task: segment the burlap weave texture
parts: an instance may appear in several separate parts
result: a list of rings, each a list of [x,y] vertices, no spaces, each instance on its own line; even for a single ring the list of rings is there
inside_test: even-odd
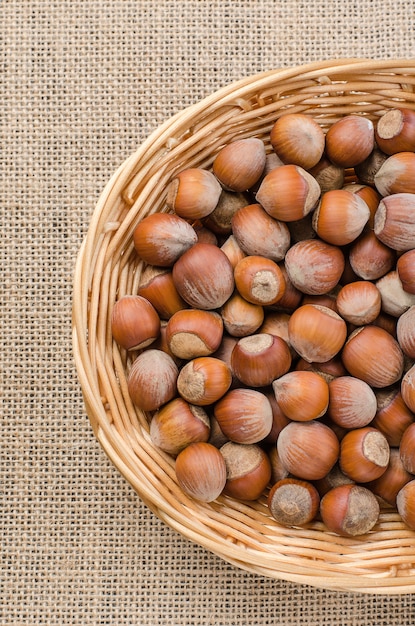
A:
[[[414,56],[414,2],[360,0],[297,2],[293,0],[180,1],[174,0],[4,0],[0,5],[1,49],[1,197],[0,212],[1,322],[0,529],[1,545],[0,592],[0,624],[5,625],[218,625],[239,624],[297,626],[370,625],[407,626],[415,621],[413,597],[375,597],[329,592],[261,578],[239,571],[171,531],[148,510],[100,450],[86,416],[71,353],[71,305],[73,265],[97,198],[114,169],[165,119],[227,83],[263,70],[337,57],[397,58]]]

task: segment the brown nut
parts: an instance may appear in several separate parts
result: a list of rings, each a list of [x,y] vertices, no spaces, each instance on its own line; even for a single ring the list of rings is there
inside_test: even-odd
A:
[[[360,379],[348,375],[336,377],[329,382],[329,401],[327,413],[328,417],[333,420],[336,424],[344,428],[351,429],[361,428],[371,423],[377,412],[377,401],[375,393],[369,385]]]
[[[223,456],[219,450],[209,443],[203,442],[192,443],[179,453],[176,459],[175,468],[176,476],[181,489],[188,495],[202,502],[213,502],[222,492],[226,483],[226,465]]]
[[[287,252],[285,258],[285,266],[290,280],[295,287],[302,292],[309,295],[321,295],[330,292],[339,282],[345,266],[345,261],[343,253],[340,248],[324,242],[319,239],[309,239],[295,243]]]
[[[160,332],[160,319],[154,307],[146,298],[136,295],[124,295],[114,305],[111,316],[111,327],[113,338],[119,345],[127,350],[141,349],[147,347],[156,340]]]
[[[289,340],[291,345],[298,354],[304,359],[309,362],[319,362],[323,363],[328,361],[338,354],[344,345],[347,335],[347,326],[345,321],[334,311],[327,307],[315,304],[306,304],[299,307],[291,314],[288,325]]]
[[[367,488],[360,485],[346,484],[334,488],[324,495],[320,504],[320,511],[322,519],[328,530],[336,533],[341,536],[350,537],[354,537],[366,534],[373,528],[379,519],[380,507],[376,496]]]
[[[368,325],[354,330],[349,336],[342,350],[342,359],[346,368],[351,375],[360,378],[373,387],[380,388],[392,385],[400,379],[403,373],[404,361],[403,353],[398,343],[386,330],[372,325]]]
[[[144,297],[152,304],[158,313],[161,319],[168,320],[175,312],[188,307],[187,303],[180,297],[174,284],[172,273],[170,269],[151,266],[147,266],[142,274],[139,287],[136,294]]]
[[[399,492],[397,493],[396,504],[398,512],[405,524],[411,529],[415,530],[415,479],[405,484]]]
[[[187,221],[176,215],[168,213],[154,213],[143,218],[136,227],[133,234],[134,247],[139,257],[144,261],[150,265],[164,267],[171,267],[183,253],[193,246],[197,241],[197,233]]]
[[[223,335],[223,322],[221,316],[215,311],[208,311],[197,309],[185,309],[175,313],[168,321],[166,327],[166,341],[170,351],[177,357],[181,359],[191,359],[201,356],[208,356],[215,352],[220,346]]]
[[[375,175],[374,180],[376,188],[382,196],[386,197],[392,194],[405,193],[415,194],[415,152],[400,152],[387,158]]]
[[[405,470],[411,474],[415,474],[415,423],[411,423],[406,429],[403,434],[400,442],[399,451],[401,461]]]
[[[283,296],[285,289],[285,282],[283,274],[277,263],[265,257],[253,255],[245,257],[239,261],[234,270],[234,279],[236,288],[240,295],[246,300],[254,304],[265,306],[275,304]]]
[[[178,173],[168,186],[166,201],[167,206],[179,216],[187,220],[195,220],[204,218],[214,210],[219,200],[222,190],[222,188],[217,179],[210,171],[202,168],[188,168]]]
[[[415,151],[415,113],[412,109],[404,108],[395,108],[389,110],[380,117],[375,128],[375,139],[378,146],[382,151],[388,155],[406,151]]]
[[[185,400],[192,404],[200,406],[204,406],[212,404],[221,398],[228,390],[232,382],[232,376],[231,371],[224,361],[210,356],[202,356],[194,359],[183,365],[178,375],[177,382],[177,391]]]
[[[318,491],[310,482],[294,478],[284,478],[275,483],[271,488],[268,496],[267,503],[272,516],[279,523],[287,527],[298,526],[303,526],[311,522],[316,516],[319,510],[320,498]]]
[[[341,167],[346,168],[354,167],[366,159],[371,153],[374,148],[374,127],[371,120],[360,115],[347,115],[336,122],[330,127],[326,134],[326,153],[328,157],[332,162]]]
[[[286,222],[291,222],[302,219],[314,209],[319,199],[321,191],[319,185],[314,177],[301,167],[294,165],[284,165],[273,170],[264,177],[260,186],[256,194],[256,199],[269,215],[274,218]]]
[[[244,384],[251,387],[264,387],[271,384],[274,380],[287,372],[290,368],[292,360],[290,350],[286,342],[280,337],[265,333],[257,333],[240,339],[233,349],[231,357],[231,367],[233,372],[240,381]]]
[[[256,332],[263,322],[264,318],[264,308],[260,305],[251,303],[246,300],[236,291],[234,293],[224,305],[221,310],[221,314],[225,330],[232,336],[237,337],[244,337]]]
[[[292,371],[285,374],[276,379],[272,384],[273,389],[277,403],[284,414],[286,416],[292,420],[304,422],[316,419],[322,416],[326,412],[329,401],[329,386],[322,376],[314,372],[302,370],[303,371]]]
[[[338,293],[336,299],[337,309],[342,318],[348,322],[357,326],[361,326],[372,323],[378,316],[381,312],[382,300],[380,291],[371,281],[355,281],[342,287]]]
[[[377,401],[377,411],[371,425],[379,430],[383,433],[391,447],[399,447],[401,440],[403,434],[410,424],[414,422],[415,417],[404,402],[399,388],[394,388],[390,389],[385,389],[376,390],[375,394]]]
[[[402,254],[397,260],[396,269],[403,288],[405,291],[411,294],[415,294],[415,248]]]
[[[415,365],[413,365],[404,375],[401,381],[401,390],[402,398],[409,410],[413,413],[415,413]]]
[[[225,189],[240,192],[250,189],[259,179],[265,167],[266,155],[264,143],[259,139],[252,137],[233,141],[222,148],[213,161],[213,172]]]
[[[394,194],[383,198],[379,205],[374,218],[374,231],[376,235],[384,244],[397,251],[402,252],[410,250],[414,247],[415,233],[415,193],[394,193]]]
[[[366,427],[354,429],[345,434],[340,444],[340,453],[339,462],[341,470],[354,481],[360,483],[366,483],[378,478],[385,472],[389,462],[390,454],[390,447],[384,435],[376,429],[367,425]]]
[[[172,270],[174,283],[180,296],[192,307],[207,310],[212,310],[221,307],[232,294],[235,287],[232,266],[228,258],[221,249],[211,244],[196,243],[179,258],[174,265]]]
[[[324,133],[320,125],[311,117],[305,114],[289,113],[282,116],[276,121],[271,129],[270,136],[270,142],[277,156],[285,163],[298,165],[305,169],[309,169],[316,165],[320,160],[323,154],[325,143],[325,138]]]
[[[241,249],[248,255],[263,256],[277,262],[283,259],[290,244],[290,233],[286,224],[269,216],[267,212],[258,204],[250,204],[238,210],[232,218],[232,232]]]
[[[400,316],[398,320],[396,329],[398,342],[405,355],[412,359],[415,359],[415,305],[413,305]]]
[[[356,240],[352,244],[349,251],[349,261],[352,268],[357,276],[367,281],[376,280],[383,276],[394,268],[396,257],[396,252],[386,245],[381,242],[373,231],[371,230],[365,232]]]
[[[360,196],[345,189],[338,189],[329,191],[323,194],[318,205],[313,213],[313,227],[319,238],[334,245],[341,246],[352,243],[362,232],[368,221],[370,216],[370,211],[368,205]]]
[[[265,438],[270,432],[273,424],[273,413],[271,405],[266,395],[256,390],[247,388],[237,388],[229,391],[215,404],[213,409],[214,415],[217,420],[222,431],[228,439],[236,443],[245,444],[251,444],[259,442]]]
[[[250,501],[257,500],[264,491],[270,480],[271,476],[271,465],[268,456],[262,448],[256,444],[241,444],[233,442],[227,442],[219,449],[224,458],[227,470],[227,478],[225,487],[223,493],[231,497],[243,500]]]
[[[210,425],[209,418],[205,410],[201,407],[190,404],[181,398],[175,398],[162,406],[154,415],[150,423],[150,436],[153,444],[169,454],[175,456],[191,443],[203,441],[207,443],[210,433]]]
[[[385,472],[377,479],[367,484],[367,487],[375,494],[391,506],[395,506],[397,494],[404,485],[413,479],[413,475],[405,469],[400,456],[399,450],[393,447],[390,451],[390,458],[388,466]]]
[[[144,411],[152,411],[160,408],[160,406],[173,399],[176,394],[176,385],[179,372],[176,364],[170,356],[161,350],[149,349],[140,353],[133,363],[128,376],[127,382],[129,394],[134,404]]]
[[[339,453],[339,440],[331,428],[317,420],[303,422],[290,422],[281,432],[277,441],[277,450],[282,463],[289,473],[306,480],[317,480],[325,477],[337,461]]]

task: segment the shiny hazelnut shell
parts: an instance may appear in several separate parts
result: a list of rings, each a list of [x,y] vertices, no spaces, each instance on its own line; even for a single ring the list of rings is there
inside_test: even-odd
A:
[[[175,470],[178,483],[182,490],[188,495],[201,502],[213,502],[222,492],[226,483],[226,465],[223,456],[218,449],[211,444],[206,442],[200,442],[191,444],[178,454],[175,464]]]
[[[136,295],[124,295],[114,305],[111,316],[111,329],[113,338],[119,345],[127,350],[141,349],[147,347],[156,340],[160,333],[160,319],[154,307],[146,298]]]
[[[370,531],[375,525],[379,518],[380,508],[377,498],[368,488],[360,485],[346,484],[334,488],[325,494],[322,499],[320,505],[320,512],[322,519],[328,530],[341,536],[350,537],[354,537],[364,535]]]
[[[179,258],[173,266],[172,272],[174,283],[179,294],[191,307],[207,310],[217,309],[225,303],[234,291],[234,279],[232,266],[228,258],[220,248],[212,244],[196,243]]]

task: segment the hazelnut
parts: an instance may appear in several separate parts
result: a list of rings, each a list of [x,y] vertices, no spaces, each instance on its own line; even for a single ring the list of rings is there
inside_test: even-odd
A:
[[[263,179],[261,184],[256,194],[256,199],[269,215],[274,218],[286,222],[290,222],[300,220],[310,213],[315,207],[319,199],[321,191],[319,185],[314,177],[301,167],[295,165],[289,164],[277,168],[268,173]]]
[[[275,483],[270,490],[267,501],[270,512],[274,519],[279,523],[287,527],[298,526],[304,526],[313,520],[319,511],[320,497],[316,488],[309,482],[294,478],[284,478]]]
[[[360,378],[373,387],[380,388],[395,384],[401,377],[403,372],[404,360],[402,351],[397,341],[384,329],[372,325],[356,328],[349,336],[342,350],[342,359],[346,368],[351,375]]]
[[[181,369],[177,379],[177,391],[185,400],[192,404],[200,406],[204,406],[212,404],[221,398],[228,390],[232,382],[232,376],[231,371],[224,361],[214,357],[208,356],[202,356],[194,359],[186,363]]]
[[[202,442],[192,443],[179,453],[176,459],[175,470],[178,483],[182,490],[188,495],[199,501],[206,502],[213,502],[222,492],[226,483],[226,465],[223,456],[219,450],[210,443]]]
[[[354,537],[367,534],[373,528],[379,519],[380,507],[376,496],[367,488],[360,485],[346,484],[334,488],[324,495],[320,504],[320,512],[322,519],[328,530],[345,537]]]
[[[250,189],[259,179],[265,167],[266,155],[264,143],[259,139],[253,137],[244,139],[236,140],[224,146],[218,153],[213,162],[213,172],[219,181],[225,189],[240,192]]]
[[[139,257],[144,261],[150,265],[164,267],[171,267],[180,256],[197,242],[197,236],[196,232],[190,224],[185,220],[177,215],[166,213],[154,213],[143,218],[136,227],[133,234],[134,247]]]
[[[329,401],[327,413],[328,417],[333,420],[336,424],[344,428],[351,429],[361,428],[371,423],[377,412],[377,401],[375,393],[369,385],[362,380],[351,376],[338,376],[329,382]]]
[[[178,293],[174,283],[171,270],[167,268],[147,266],[142,274],[137,294],[147,299],[154,307],[162,320],[168,320],[175,312],[188,307],[187,303],[182,299]]]
[[[272,381],[286,373],[290,368],[292,360],[290,350],[286,342],[280,337],[265,333],[258,333],[240,339],[233,349],[231,357],[231,367],[233,372],[240,381],[246,385],[253,387],[263,387],[271,384]]]
[[[224,305],[221,310],[221,314],[225,330],[232,336],[239,337],[243,337],[256,332],[263,322],[264,318],[264,310],[262,306],[247,301],[235,291],[234,293]]]
[[[396,269],[403,288],[405,291],[411,294],[415,294],[415,248],[402,254],[397,260]]]
[[[334,245],[341,246],[351,243],[361,234],[370,217],[370,211],[368,206],[364,200],[358,195],[344,189],[338,189],[329,191],[323,194],[318,205],[313,213],[313,226],[319,238]]]
[[[389,110],[380,117],[375,128],[375,139],[378,146],[382,151],[388,155],[406,151],[415,151],[415,113],[412,109],[404,108],[394,108]]]
[[[415,359],[415,303],[398,318],[396,329],[398,342],[405,355],[406,355],[410,358]]]
[[[403,467],[405,468],[405,470],[411,474],[415,474],[415,421],[407,427],[402,436],[399,447],[399,452]]]
[[[345,260],[341,249],[318,239],[309,239],[295,243],[287,252],[285,258],[285,266],[290,280],[295,287],[300,291],[309,295],[321,295],[330,292],[338,283],[344,270]]]
[[[136,295],[124,295],[114,305],[111,316],[111,327],[113,338],[119,345],[127,350],[132,350],[145,348],[155,341],[160,332],[160,319],[153,305],[144,297]]]
[[[410,529],[415,530],[415,480],[411,480],[403,486],[396,496],[396,504],[398,512],[404,522]]]
[[[390,458],[388,466],[383,474],[379,478],[367,484],[367,486],[372,492],[391,506],[396,506],[396,497],[401,488],[413,478],[412,474],[405,469],[400,456],[399,450],[393,447],[390,451]]]
[[[396,252],[392,249],[380,241],[373,230],[365,232],[351,244],[349,251],[349,261],[352,268],[357,276],[367,281],[377,280],[393,269],[396,259]]]
[[[235,443],[248,444],[258,443],[266,437],[270,432],[273,425],[273,413],[271,405],[266,395],[256,390],[247,388],[237,388],[229,391],[214,405],[213,409],[214,415],[222,431],[227,438]]]
[[[320,417],[326,412],[329,401],[329,387],[326,381],[319,374],[309,371],[292,371],[285,374],[273,381],[272,386],[275,396],[277,402],[284,415],[292,420],[304,422],[316,419]]]
[[[201,356],[208,356],[215,352],[220,346],[223,335],[223,321],[220,315],[215,311],[208,311],[197,309],[185,309],[175,313],[168,321],[166,327],[166,341],[170,351],[177,357],[183,359],[190,359]]]
[[[202,441],[207,442],[210,434],[210,425],[209,418],[205,410],[201,407],[190,404],[181,398],[175,398],[162,406],[153,416],[150,423],[150,436],[153,444],[169,454],[175,456],[191,443]]]
[[[289,473],[306,480],[317,480],[325,477],[337,461],[339,453],[339,441],[331,428],[316,420],[304,422],[292,421],[281,432],[277,441],[277,450],[282,463]]]
[[[168,186],[166,201],[167,206],[179,216],[187,220],[195,220],[204,218],[214,210],[219,200],[222,190],[222,188],[215,176],[208,170],[200,168],[188,168],[178,173]]]
[[[360,483],[367,483],[380,477],[385,471],[388,465],[390,456],[390,447],[384,435],[376,429],[369,426],[361,428],[357,428],[346,433],[342,439],[340,445],[340,453],[339,462],[341,470],[354,481]]]
[[[221,249],[211,244],[196,243],[179,258],[174,265],[172,270],[174,283],[179,294],[191,307],[209,310],[220,308],[232,294],[234,290],[233,268],[228,258]]]
[[[286,224],[269,216],[267,212],[258,204],[250,204],[238,210],[232,218],[232,231],[234,236],[240,247],[247,255],[260,256],[266,257],[276,262],[283,259],[290,244],[290,233]]]
[[[264,491],[270,480],[271,476],[271,465],[268,456],[260,446],[256,444],[249,445],[232,442],[227,442],[219,449],[225,460],[227,472],[227,478],[225,487],[223,493],[231,497],[243,500],[250,501],[257,500]]]
[[[377,286],[368,281],[359,280],[343,286],[338,293],[336,301],[338,312],[344,320],[357,326],[362,326],[371,323],[377,318],[381,311],[382,301],[381,294]]]
[[[415,235],[415,193],[394,193],[394,194],[383,198],[380,202],[374,218],[374,231],[376,235],[384,244],[397,251],[402,252],[410,250],[414,247]]]
[[[412,194],[415,193],[415,152],[400,152],[388,157],[377,172],[374,178],[375,185],[380,194],[385,197],[393,194],[408,193]]]
[[[401,382],[401,392],[402,398],[409,410],[413,413],[415,413],[415,364],[403,375]]]
[[[326,134],[326,153],[328,157],[332,162],[341,167],[346,168],[354,167],[366,159],[371,153],[374,148],[374,127],[372,122],[369,118],[358,115],[351,114],[344,117],[335,122],[329,129]]]
[[[328,307],[315,304],[304,304],[298,308],[291,314],[288,325],[289,340],[291,345],[302,358],[309,362],[327,362],[340,352],[345,342],[347,335],[347,329],[346,322],[334,311]]]
[[[160,350],[151,349],[143,351],[139,354],[133,363],[129,373],[127,381],[129,394],[134,404],[144,411],[152,411],[157,409],[164,404],[175,397],[176,393],[176,385],[179,372],[176,364],[171,356]]]
[[[383,433],[391,447],[399,447],[402,436],[409,425],[413,423],[415,418],[413,414],[406,405],[398,388],[376,390],[375,394],[377,401],[377,411],[371,425]]]
[[[309,169],[317,164],[320,160],[323,154],[325,143],[325,137],[321,126],[312,118],[304,114],[294,113],[289,113],[282,116],[276,121],[271,129],[270,136],[270,142],[277,156],[285,163],[299,165],[305,169]]]
[[[265,306],[275,304],[283,296],[285,289],[285,282],[283,274],[277,263],[265,257],[253,255],[245,257],[239,261],[234,270],[234,279],[236,288],[240,295],[246,300],[254,304]]]
[[[410,294],[404,290],[398,273],[396,270],[392,270],[376,281],[376,287],[380,293],[382,310],[385,313],[398,318],[410,308],[415,305],[415,294]]]

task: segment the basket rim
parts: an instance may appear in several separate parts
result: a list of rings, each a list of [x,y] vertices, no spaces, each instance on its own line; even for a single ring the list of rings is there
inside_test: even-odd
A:
[[[99,244],[108,239],[119,228],[119,223],[111,221],[112,212],[108,209],[116,203],[142,160],[168,144],[172,137],[180,136],[183,121],[204,114],[219,102],[223,106],[243,106],[243,96],[248,89],[265,90],[274,81],[288,80],[299,77],[316,80],[327,72],[341,76],[353,72],[415,72],[415,59],[376,60],[355,58],[343,58],[266,71],[229,83],[170,117],[151,133],[129,157],[114,172],[103,189],[90,218],[87,232],[82,241],[75,264],[73,279],[72,312],[72,345],[75,364],[87,414],[96,437],[108,457],[152,512],[187,539],[204,547],[240,569],[303,584],[329,589],[382,594],[413,593],[415,581],[411,575],[398,575],[388,578],[384,575],[366,577],[346,573],[316,571],[311,575],[298,562],[293,565],[281,556],[281,568],[276,572],[275,565],[263,558],[260,548],[242,549],[234,538],[225,538],[226,554],[214,533],[210,533],[205,528],[200,535],[200,526],[196,523],[193,529],[174,516],[174,506],[170,502],[165,506],[163,498],[154,493],[154,487],[147,477],[141,483],[132,470],[134,449],[137,445],[134,429],[125,432],[125,440],[114,428],[107,414],[108,408],[103,401],[96,371],[104,367],[105,355],[91,356],[91,342],[95,345],[95,338],[88,336],[88,317],[100,307],[97,299],[90,301],[90,287],[93,280],[99,280],[93,273],[92,268],[101,253]],[[108,267],[100,265],[102,274],[108,274],[106,281],[110,282]],[[393,516],[385,521],[385,528],[397,522]],[[201,507],[187,504],[195,516]],[[408,541],[412,534],[402,533],[402,540]],[[172,476],[167,459],[164,471]],[[174,485],[171,479],[170,487],[174,496]],[[342,542],[347,553],[348,541]],[[178,145],[173,140],[172,151]]]

